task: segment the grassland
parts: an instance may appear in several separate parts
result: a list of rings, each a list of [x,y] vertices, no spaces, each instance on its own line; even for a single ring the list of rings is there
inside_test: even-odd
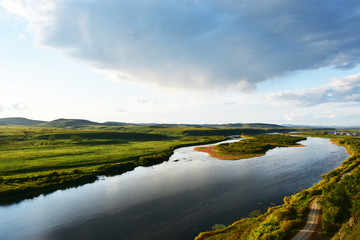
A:
[[[31,127],[2,126],[0,130],[0,204],[10,203],[59,189],[78,185],[96,180],[99,175],[110,175],[119,174],[133,169],[138,166],[150,166],[167,160],[175,148],[180,146],[207,143],[223,140],[225,136],[192,136],[183,132],[197,130],[196,128],[184,127],[119,126],[113,127],[94,126],[83,129],[78,129]]]
[[[265,214],[252,216],[238,221],[229,226],[225,226],[221,229],[201,233],[195,240],[203,240],[201,239],[214,240],[225,239],[230,240],[234,239],[239,240],[253,240],[257,239],[264,240],[278,239],[276,240],[288,239],[296,233],[302,226],[305,220],[307,206],[311,200],[317,197],[323,209],[322,226],[324,239],[329,239],[333,240],[337,239],[352,240],[358,239],[360,232],[360,138],[339,136],[332,140],[335,143],[346,147],[351,156],[338,168],[326,174],[322,175],[322,180],[309,189],[305,189],[298,193],[284,198],[284,205],[269,208]],[[329,137],[320,132],[307,132],[306,136]]]
[[[138,166],[150,166],[167,160],[176,147],[218,141],[225,139],[224,135],[250,133],[250,132],[261,133],[275,131],[270,129],[221,129],[173,126],[103,126],[97,125],[76,129],[26,126],[27,127],[6,126],[0,127],[0,204],[6,204],[64,188],[76,186],[96,180],[99,175],[110,175],[119,174],[133,169]],[[332,141],[345,147],[351,155],[340,167],[329,173],[322,176],[323,180],[311,187],[289,197],[285,197],[283,205],[270,208],[263,215],[253,214],[248,218],[240,220],[227,227],[213,231],[201,233],[196,239],[287,239],[295,233],[302,225],[306,214],[307,204],[317,196],[323,208],[323,225],[324,235],[329,239],[356,239],[360,234],[360,138],[338,136]],[[306,132],[305,136],[330,137],[321,132]]]
[[[298,137],[285,135],[273,134],[261,134],[259,135],[249,136],[245,136],[246,139],[237,142],[229,143],[224,143],[222,144],[204,147],[198,147],[194,149],[198,151],[207,152],[210,156],[226,160],[235,160],[247,158],[251,158],[260,156],[264,155],[269,150],[278,147],[286,147],[303,146],[296,143],[307,138],[302,137]]]

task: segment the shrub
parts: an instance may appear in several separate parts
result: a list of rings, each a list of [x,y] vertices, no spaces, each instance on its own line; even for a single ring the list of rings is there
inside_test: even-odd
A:
[[[79,142],[83,141],[83,138],[77,135],[71,135],[70,138],[71,141],[75,142]]]
[[[73,169],[71,173],[76,174],[81,174],[82,172],[82,171],[78,169],[74,169],[74,171]]]
[[[227,227],[226,225],[220,224],[214,224],[216,225],[212,226],[212,230],[214,231],[221,230]]]

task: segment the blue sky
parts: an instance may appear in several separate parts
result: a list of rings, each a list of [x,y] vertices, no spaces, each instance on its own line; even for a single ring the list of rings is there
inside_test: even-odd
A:
[[[258,4],[253,1],[177,0],[98,1],[94,0],[54,1],[36,0],[0,0],[0,117],[22,116],[34,119],[51,120],[58,118],[84,118],[96,121],[153,122],[162,123],[214,123],[259,122],[286,124],[341,125],[359,125],[360,115],[360,5],[355,1],[293,1],[273,0]]]

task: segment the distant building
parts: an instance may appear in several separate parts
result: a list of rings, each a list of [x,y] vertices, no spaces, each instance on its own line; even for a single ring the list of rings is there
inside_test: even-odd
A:
[[[339,132],[336,131],[332,132],[328,132],[329,135],[338,136],[360,136],[360,133],[352,132]]]

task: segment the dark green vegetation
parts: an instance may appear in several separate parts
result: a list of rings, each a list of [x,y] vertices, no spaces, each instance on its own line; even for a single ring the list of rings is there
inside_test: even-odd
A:
[[[269,150],[276,147],[285,147],[299,145],[296,143],[302,140],[307,140],[303,137],[298,137],[279,134],[262,134],[260,135],[256,135],[251,137],[247,137],[244,140],[232,143],[219,144],[216,148],[220,153],[227,154],[265,154]]]
[[[330,239],[342,239],[347,240],[354,239],[358,239],[360,235],[360,138],[349,137],[338,138],[338,143],[345,146],[352,155],[349,159],[346,160],[342,166],[328,174],[324,175],[323,180],[329,183],[323,187],[321,203],[324,209],[323,212],[323,226],[326,236],[330,237],[334,236]]]
[[[240,240],[259,239],[263,240],[278,239],[290,239],[302,225],[305,220],[307,206],[312,199],[317,198],[322,206],[323,210],[322,225],[324,238],[333,240],[337,239],[354,240],[360,236],[360,138],[337,136],[336,140],[337,144],[345,146],[351,155],[340,167],[329,173],[322,175],[323,180],[311,187],[291,196],[284,198],[284,204],[280,206],[269,208],[265,214],[258,216],[251,216],[248,218],[240,220],[227,227],[213,231],[201,233],[196,239],[235,239]],[[307,132],[306,135],[325,137],[330,137],[322,132]]]
[[[235,128],[227,129],[223,126],[211,127],[200,126],[164,125],[129,125],[113,122],[101,125],[87,120],[61,119],[50,122],[45,122],[19,118],[2,119],[0,130],[0,204],[5,204],[36,196],[43,193],[51,192],[58,189],[71,187],[94,181],[101,175],[112,175],[119,174],[132,170],[138,166],[149,166],[167,161],[175,148],[183,146],[217,142],[226,138],[227,133],[253,133],[275,131],[279,129],[267,129]],[[13,126],[20,122],[27,126]]]

